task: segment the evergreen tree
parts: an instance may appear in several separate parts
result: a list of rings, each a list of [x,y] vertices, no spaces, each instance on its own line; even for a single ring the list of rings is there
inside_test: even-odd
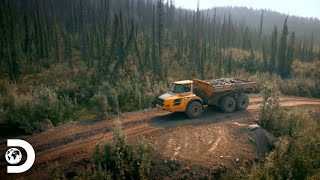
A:
[[[8,3],[7,9],[9,14],[11,14],[11,16],[7,17],[7,23],[8,27],[6,29],[8,30],[5,32],[6,40],[6,45],[7,45],[6,49],[8,66],[10,79],[13,83],[17,83],[19,80],[20,74],[21,74],[20,70],[20,66],[18,62],[19,58],[21,58],[20,53],[19,41],[17,24],[15,23],[16,19],[15,15],[10,12],[12,12],[12,6]]]
[[[281,36],[279,50],[278,58],[279,62],[278,72],[282,78],[286,78],[288,76],[287,63],[288,60],[286,56],[287,48],[287,38],[288,32],[287,19],[286,17],[284,24]]]
[[[250,38],[251,40],[250,36],[249,27],[246,27],[243,37],[242,44],[242,48],[246,50],[250,50],[251,48],[251,42]]]
[[[245,59],[245,62],[244,67],[245,71],[252,73],[255,73],[257,69],[256,58],[256,56],[253,50],[250,51],[250,56]]]
[[[158,72],[159,70],[157,66],[158,62],[157,64],[156,49],[156,39],[155,26],[156,22],[155,17],[156,19],[155,15],[156,17],[155,13],[156,15],[155,5],[153,5],[153,9],[152,14],[153,14],[152,23],[152,52],[153,68],[153,73],[156,75],[158,75]]]
[[[267,56],[266,47],[265,43],[262,43],[262,53],[263,63],[263,67],[259,69],[262,69],[260,70],[264,72],[267,71],[269,66]]]
[[[277,37],[278,35],[277,28],[275,25],[274,28],[272,35],[271,42],[271,49],[270,62],[270,66],[269,70],[271,73],[275,73],[276,72],[277,62],[276,58],[277,50],[277,41],[278,37]]]
[[[310,47],[308,51],[308,61],[310,62],[314,60],[314,53],[313,50],[314,52],[313,44],[313,40],[314,38],[313,33],[312,33],[310,45]]]
[[[285,74],[289,75],[291,72],[291,67],[294,60],[294,52],[295,48],[294,50],[295,44],[295,33],[293,32],[290,38],[287,54],[286,68],[284,69],[286,70]]]
[[[264,12],[262,9],[262,12],[260,22],[259,32],[259,36],[260,40],[261,40],[263,29],[263,20]]]
[[[163,0],[158,0],[158,41],[159,55],[158,53],[159,59],[159,63],[158,61],[159,69],[159,78],[162,80],[166,79],[165,78],[163,75],[163,67],[162,50],[163,37],[164,23],[164,13]]]
[[[228,75],[231,76],[232,72],[233,74],[233,69],[232,65],[233,61],[232,63],[232,58],[233,54],[232,56],[232,50],[229,55],[227,66],[227,69],[226,67]]]

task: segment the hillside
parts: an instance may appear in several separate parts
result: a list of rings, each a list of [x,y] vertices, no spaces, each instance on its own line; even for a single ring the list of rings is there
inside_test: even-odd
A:
[[[320,20],[316,18],[309,18],[294,16],[289,16],[285,14],[270,10],[265,9],[261,9],[261,10],[243,7],[216,7],[216,14],[221,17],[226,16],[230,13],[234,21],[240,24],[243,23],[255,28],[258,30],[259,29],[262,12],[263,10],[263,31],[266,33],[271,34],[274,26],[277,26],[280,30],[286,17],[288,16],[288,27],[291,32],[296,32],[297,38],[302,41],[304,40],[309,42],[313,41],[318,47],[320,43],[320,37],[316,35],[320,33]],[[214,8],[206,11],[212,16],[214,15]]]

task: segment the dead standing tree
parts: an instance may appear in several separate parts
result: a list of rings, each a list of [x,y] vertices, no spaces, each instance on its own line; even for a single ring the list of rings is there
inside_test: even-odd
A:
[[[164,22],[164,13],[163,0],[159,0],[158,3],[158,45],[159,51],[158,58],[159,56],[158,62],[158,66],[159,70],[158,71],[158,75],[160,80],[164,80],[165,78],[163,74],[163,61],[162,56],[163,40]]]

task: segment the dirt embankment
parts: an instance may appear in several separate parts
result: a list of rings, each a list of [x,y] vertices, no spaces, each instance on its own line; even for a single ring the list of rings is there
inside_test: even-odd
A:
[[[264,132],[260,130],[254,132],[248,129],[248,126],[256,123],[257,113],[261,99],[259,96],[250,96],[250,105],[247,111],[241,111],[227,114],[221,112],[215,108],[208,108],[200,118],[191,120],[181,113],[170,113],[154,109],[149,109],[141,111],[123,114],[122,116],[118,117],[122,122],[129,141],[134,142],[145,136],[147,141],[153,144],[158,155],[160,156],[157,163],[160,164],[157,171],[151,173],[155,176],[162,176],[173,177],[177,174],[182,175],[188,173],[196,175],[202,171],[198,169],[190,170],[193,167],[205,167],[209,169],[214,169],[223,167],[232,168],[241,164],[245,164],[258,158],[262,154],[269,150],[268,144],[271,138]],[[36,160],[34,165],[31,170],[23,174],[23,176],[42,178],[46,178],[47,174],[45,169],[51,162],[58,162],[65,171],[73,171],[78,166],[86,163],[90,160],[96,144],[103,144],[112,140],[112,131],[113,121],[104,121],[94,122],[90,121],[78,123],[69,123],[41,133],[30,136],[17,137],[17,138],[26,140],[33,146],[36,152]],[[281,97],[281,106],[308,106],[320,111],[320,101],[314,99],[290,97]],[[5,139],[0,141],[0,151],[3,155],[7,149]],[[5,172],[5,168],[0,168],[0,176],[8,178],[16,178],[16,176],[7,176]],[[0,163],[1,167],[7,166],[3,157],[0,157]],[[267,142],[259,145],[259,138]],[[177,172],[168,175],[168,171],[173,171]],[[180,161],[184,164],[182,168]]]

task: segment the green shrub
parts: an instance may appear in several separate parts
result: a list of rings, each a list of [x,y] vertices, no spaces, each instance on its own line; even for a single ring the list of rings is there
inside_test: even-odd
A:
[[[250,168],[240,168],[237,172],[225,175],[225,178],[242,179],[250,179],[248,180],[263,179],[313,179],[319,177],[320,167],[320,131],[319,126],[315,120],[307,113],[297,109],[293,109],[289,111],[280,108],[279,103],[279,93],[274,86],[266,85],[262,90],[263,101],[260,110],[260,125],[276,136],[278,137],[274,150],[260,163],[254,165]]]
[[[108,143],[105,145],[103,150],[100,150],[100,146],[97,144],[93,159],[92,164],[88,166],[85,173],[79,173],[77,178],[82,179],[92,179],[95,173],[99,178],[103,177],[106,179],[147,179],[150,169],[151,165],[152,151],[151,147],[142,142],[140,142],[138,146],[133,146],[127,143],[126,137],[124,133],[121,128],[121,123],[117,120],[113,133],[113,143]]]
[[[256,58],[255,53],[251,50],[250,54],[249,56],[244,58],[243,61],[244,65],[243,63],[243,67],[246,72],[254,73],[258,70],[257,63],[258,65],[258,60]]]
[[[282,117],[282,112],[280,109],[280,101],[279,96],[280,98],[280,93],[276,88],[275,86],[268,83],[266,84],[265,84],[261,91],[262,101],[259,112],[259,125],[268,130],[272,130],[274,127],[275,122]]]
[[[307,113],[297,110],[292,110],[285,114],[284,119],[278,119],[277,123],[273,124],[275,131],[279,136],[274,149],[266,158],[262,163],[256,164],[251,168],[247,169],[243,168],[234,173],[226,175],[225,178],[242,179],[247,179],[251,180],[260,179],[316,179],[319,177],[320,167],[320,139],[319,126]]]
[[[287,126],[279,127],[279,131],[283,127],[282,135],[277,142],[275,149],[271,152],[262,165],[256,165],[250,173],[248,173],[249,179],[261,178],[264,179],[307,179],[305,178],[316,176],[320,169],[320,151],[319,147],[320,141],[319,131],[317,126],[314,121],[310,117],[309,115],[303,112],[295,111],[291,111],[285,118],[284,122],[288,122]]]
[[[139,81],[136,79],[125,78],[127,79],[122,79],[118,81],[116,85],[112,86],[109,82],[103,82],[99,87],[97,92],[91,100],[94,104],[98,106],[100,110],[106,111],[110,114],[118,114],[122,112],[127,112],[139,110],[144,108],[148,108],[152,107],[152,103],[156,98],[158,96],[166,90],[164,82],[160,82],[157,84],[152,85],[146,77],[146,82]],[[107,106],[102,105],[107,101]]]
[[[59,169],[60,165],[60,164],[56,162],[52,163],[51,163],[47,165],[49,176],[50,174],[50,179],[55,180],[61,179],[65,179],[62,173],[60,167]]]
[[[53,125],[57,125],[66,121],[70,120],[73,116],[74,106],[72,102],[66,97],[62,97],[59,99],[54,91],[48,88],[43,88],[31,95],[21,96],[23,95],[18,96],[14,94],[9,95],[7,102],[5,102],[4,112],[5,122],[10,125],[18,127],[25,130],[28,133],[38,132],[42,131],[46,129],[45,126],[49,127]]]
[[[109,114],[108,111],[109,106],[108,101],[108,99],[106,95],[99,91],[90,99],[90,101],[92,106],[97,108],[96,109],[103,115],[103,117],[107,118]]]
[[[97,166],[93,164],[91,164],[83,171],[79,171],[79,172],[78,176],[77,176],[72,179],[79,180],[112,180],[112,174],[106,170],[100,165]]]

